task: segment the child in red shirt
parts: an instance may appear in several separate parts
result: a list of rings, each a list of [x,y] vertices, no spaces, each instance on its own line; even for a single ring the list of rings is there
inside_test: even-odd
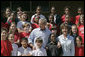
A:
[[[56,27],[57,28],[58,27],[56,23],[55,25],[54,18],[55,17],[51,14],[49,17],[49,23],[47,23],[47,27],[51,30],[52,27]]]
[[[14,41],[15,43],[20,44],[20,36],[18,32],[17,31],[15,22],[12,22],[9,29],[9,33],[14,35]]]
[[[11,42],[7,39],[7,30],[3,28],[2,30],[1,28],[1,56],[11,56],[11,53],[13,49],[12,48]]]
[[[20,33],[20,38],[24,38],[24,37],[28,38],[30,34],[31,30],[30,28],[30,24],[26,23],[22,25],[23,29],[23,32]]]
[[[65,7],[65,13],[61,18],[62,22],[65,22],[65,15],[70,15],[70,8],[69,7]],[[74,17],[71,17],[71,21],[74,25],[75,21],[73,18]]]
[[[75,48],[75,56],[84,56],[84,46],[82,46],[82,39],[79,35],[76,39],[76,42],[77,46]]]
[[[84,15],[81,15],[78,23],[78,30],[79,34],[78,32],[79,36],[83,37],[82,38],[82,42],[84,45]]]
[[[38,25],[40,17],[38,16],[40,15],[35,15],[35,17],[33,19],[34,23],[31,24],[33,29],[38,28],[39,28],[39,25]]]
[[[4,14],[3,12],[3,15],[1,19],[1,26],[8,29],[9,27],[9,23],[8,25],[7,21],[11,14],[11,10],[8,6],[8,9],[7,7]]]
[[[78,8],[78,14],[75,18],[75,24],[78,24],[80,16],[83,12],[82,8]]]

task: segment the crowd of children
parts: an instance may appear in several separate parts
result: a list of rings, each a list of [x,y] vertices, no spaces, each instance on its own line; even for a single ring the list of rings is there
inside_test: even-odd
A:
[[[20,7],[17,8],[16,12],[12,11],[9,7],[7,8],[6,9],[3,13],[2,15],[1,13],[1,56],[84,56],[84,17],[83,10],[82,8],[78,8],[78,15],[77,15],[74,17],[70,14],[71,12],[69,7],[65,7],[64,11],[65,13],[61,16],[57,14],[56,13],[56,8],[54,7],[55,6],[51,7],[50,14],[48,18],[41,13],[41,8],[39,5],[36,9],[36,13],[28,20],[30,21],[27,21],[29,17],[28,15],[29,15],[26,11],[22,11],[24,10]]]

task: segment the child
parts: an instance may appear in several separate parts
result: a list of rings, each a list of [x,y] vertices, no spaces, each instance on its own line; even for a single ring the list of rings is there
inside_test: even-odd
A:
[[[56,10],[54,6],[51,7],[51,11],[50,15],[53,15],[54,19],[53,22],[54,20],[54,24],[55,23],[59,26],[61,24],[61,20],[59,15],[57,13],[56,15]]]
[[[12,22],[9,29],[9,34],[13,34],[14,36],[14,42],[18,44],[20,43],[20,36],[18,32],[17,31],[15,22]]]
[[[13,50],[11,56],[17,56],[18,51],[18,47],[17,44],[14,43],[14,35],[13,34],[9,34],[8,38],[12,45]]]
[[[38,16],[40,15],[35,15],[34,19],[33,17],[34,23],[31,24],[33,29],[38,28],[39,28],[39,25],[38,25],[40,17]]]
[[[8,9],[7,7],[4,15],[1,19],[2,23],[1,21],[2,28],[3,27],[8,29],[9,27],[8,28],[9,25],[7,23],[8,16],[9,18],[11,14],[11,10],[8,6]]]
[[[54,21],[54,17],[55,16],[51,15],[49,17],[49,23],[47,23],[47,27],[51,30],[51,29],[54,25],[57,29],[57,25]]]
[[[76,46],[76,40],[75,42],[77,35],[78,37],[78,32],[77,25],[73,24],[75,25],[72,25],[70,34],[74,39],[74,43]]]
[[[34,14],[31,18],[31,23],[34,23],[33,17],[34,19],[35,15],[39,15],[40,19],[45,19],[45,16],[41,14],[41,8],[42,7],[38,6],[37,5],[36,14]]]
[[[68,25],[63,23],[63,25],[62,23],[60,27],[62,32],[62,33],[59,37],[58,35],[58,39],[62,47],[63,52],[63,56],[74,56],[75,54],[75,50],[73,37],[68,34]]]
[[[26,56],[30,53],[28,52],[31,52],[31,48],[29,47],[28,46],[28,39],[27,38],[23,38],[22,37],[21,42],[22,47],[18,48],[18,56]]]
[[[77,44],[75,48],[75,56],[84,56],[84,46],[82,46],[82,39],[79,35],[77,38],[76,36],[76,44]]]
[[[16,18],[15,12],[12,12],[10,16],[9,18],[8,16],[7,24],[9,24],[9,26],[12,22],[16,22],[14,23],[18,24],[16,23],[20,21]]]
[[[11,53],[13,49],[12,48],[11,42],[7,39],[7,34],[8,36],[7,32],[8,33],[7,29],[2,28],[1,31],[1,56],[11,56]]]
[[[59,40],[56,41],[56,36],[53,32],[50,37],[51,39],[50,38],[50,43],[48,43],[48,45],[46,47],[48,56],[60,56],[62,53],[62,47],[59,45],[58,47],[58,43],[61,43],[57,41]],[[60,47],[59,48],[59,46],[60,46]]]
[[[42,46],[43,41],[40,37],[36,39],[36,50],[33,50],[32,53],[31,51],[29,55],[32,56],[47,56],[46,50],[42,47]]]
[[[61,21],[64,22],[65,22],[65,15],[70,15],[70,9],[67,5],[64,10],[65,10],[65,14],[61,17]],[[74,21],[73,17],[69,17],[72,19],[70,19],[73,24],[75,23],[75,19]]]
[[[84,43],[84,15],[81,15],[78,23],[78,33],[80,37],[81,35],[83,45]]]
[[[26,21],[27,17],[27,14],[25,13],[23,13],[21,17],[23,19],[17,23],[17,29],[19,33],[22,32],[23,32],[23,28],[22,25],[26,23],[29,23],[30,25],[30,23]],[[31,28],[31,25],[30,26]]]
[[[19,7],[17,9],[17,18],[20,22],[21,19],[21,16],[23,13],[22,9],[23,8]]]
[[[71,22],[71,17],[69,15],[65,15],[65,22],[64,23],[68,25],[68,30],[70,30],[72,25],[74,24]]]
[[[75,24],[78,24],[80,16],[80,14],[81,16],[83,12],[82,8],[78,8],[78,14],[75,18]]]
[[[20,33],[20,38],[24,38],[24,37],[28,38],[30,34],[30,30],[29,32],[30,28],[30,24],[26,23],[24,24],[23,24],[22,28],[23,26],[23,32]]]

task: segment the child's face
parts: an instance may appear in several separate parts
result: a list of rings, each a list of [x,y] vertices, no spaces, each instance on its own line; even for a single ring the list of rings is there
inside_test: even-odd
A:
[[[80,23],[83,24],[84,24],[84,18],[82,18],[84,17],[80,18]]]
[[[69,9],[67,7],[65,10],[65,14],[69,14]]]
[[[67,28],[65,27],[62,29],[62,33],[65,35],[67,35]]]
[[[27,14],[23,14],[21,17],[24,22],[27,18]]]
[[[14,30],[15,32],[16,28],[15,24],[11,24],[10,28],[13,32]]]
[[[26,26],[25,28],[24,26],[24,31],[28,32],[30,27],[31,26]]]
[[[41,13],[41,9],[39,8],[37,8],[36,13],[39,15]]]
[[[39,21],[39,16],[36,16],[34,20],[37,24]]]
[[[1,32],[1,36],[2,40],[6,40],[7,36],[7,32],[5,30]]]
[[[65,17],[65,22],[69,22],[69,17]]]
[[[6,14],[8,17],[12,14],[11,13],[10,9],[6,9]]]
[[[14,35],[12,34],[10,34],[8,39],[10,39],[8,40],[12,43],[14,43]]]
[[[82,13],[81,9],[78,9],[78,14],[81,14]]]
[[[55,41],[55,35],[52,34],[51,37],[51,41]]]
[[[22,42],[21,43],[24,48],[27,48],[28,45],[28,41],[26,40],[22,40]]]
[[[42,45],[42,43],[36,42],[37,45],[40,49]]]
[[[10,17],[12,18],[16,18],[15,17],[14,13],[11,13]]]
[[[52,8],[51,10],[51,14],[52,12],[54,15],[55,11],[55,8]]]
[[[52,24],[54,21],[54,20],[53,16],[49,16],[49,20]]]
[[[20,11],[16,13],[18,14],[16,15],[21,16],[22,15],[22,11]]]
[[[72,26],[72,33],[75,34],[77,33],[77,27],[76,26]]]
[[[80,38],[76,38],[76,44],[79,45],[82,43],[79,39]]]

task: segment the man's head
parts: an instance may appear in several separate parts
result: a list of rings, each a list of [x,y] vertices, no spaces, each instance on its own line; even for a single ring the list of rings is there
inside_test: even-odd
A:
[[[47,23],[47,20],[45,19],[39,19],[39,27],[43,30],[44,30]]]

